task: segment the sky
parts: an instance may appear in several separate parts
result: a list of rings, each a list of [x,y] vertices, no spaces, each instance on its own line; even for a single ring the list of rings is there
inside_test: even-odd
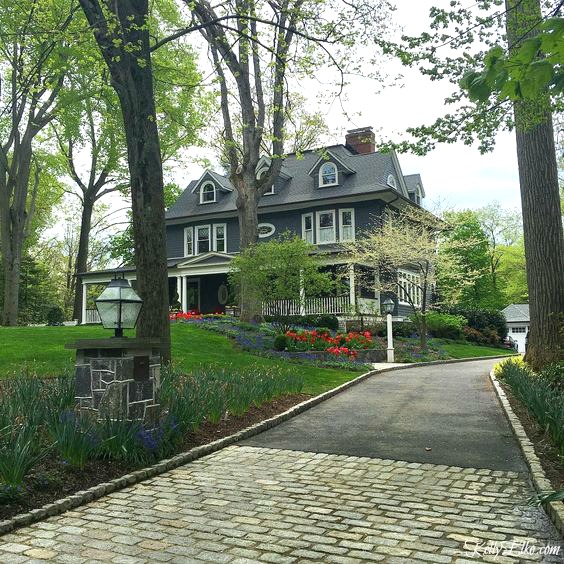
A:
[[[453,92],[453,85],[447,82],[443,83],[432,82],[414,69],[406,69],[396,62],[386,67],[390,77],[401,73],[404,77],[400,84],[384,87],[372,79],[352,78],[347,89],[343,112],[340,104],[335,102],[322,106],[319,101],[323,95],[323,84],[317,81],[308,81],[300,83],[299,92],[307,98],[310,111],[321,111],[331,132],[330,143],[343,143],[346,130],[371,125],[383,138],[396,140],[407,127],[431,123],[445,113],[444,98]],[[514,133],[502,132],[498,134],[495,151],[482,156],[476,146],[466,146],[462,143],[440,146],[424,157],[401,153],[399,158],[404,174],[420,173],[426,193],[426,205],[430,208],[451,209],[478,208],[497,200],[505,208],[520,208],[519,186]],[[404,33],[415,35],[428,28],[428,15],[431,5],[448,6],[448,0],[395,0],[396,8],[393,19],[401,24]],[[199,177],[205,170],[194,161],[172,176],[181,187],[187,185],[190,180]],[[215,156],[208,150],[195,150],[187,154],[209,157],[213,162]],[[206,66],[206,57],[202,54],[201,63]]]

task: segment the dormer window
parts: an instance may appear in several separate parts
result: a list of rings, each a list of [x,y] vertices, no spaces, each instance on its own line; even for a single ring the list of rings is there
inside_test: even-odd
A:
[[[211,203],[216,202],[216,188],[213,182],[208,181],[208,182],[203,183],[200,189],[200,204]]]
[[[326,162],[320,167],[319,174],[319,186],[322,187],[330,186],[334,186],[338,184],[338,175],[337,168],[335,164],[331,162]]]
[[[264,195],[274,195],[275,193],[275,187],[273,183],[272,185],[268,191],[264,192]]]
[[[391,174],[389,174],[387,180],[387,184],[391,187],[395,189],[397,189],[397,185],[395,177]]]

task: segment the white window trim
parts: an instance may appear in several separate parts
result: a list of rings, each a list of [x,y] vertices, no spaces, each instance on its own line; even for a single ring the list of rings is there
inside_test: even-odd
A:
[[[346,212],[350,212],[351,214],[352,239],[348,239],[345,241],[354,241],[356,236],[355,221],[355,208],[345,208],[339,210],[339,240],[343,242],[343,214]]]
[[[223,223],[221,224],[214,224],[213,227],[213,250],[216,252],[220,252],[227,253],[227,224]],[[219,227],[223,227],[224,231],[224,238],[223,236],[224,244],[224,250],[222,251],[218,251],[217,248],[217,230]]]
[[[263,195],[274,195],[275,193],[275,186],[276,185],[272,184],[270,190],[264,193]]]
[[[336,227],[336,217],[335,210],[322,210],[316,212],[316,221],[317,243],[318,245],[331,244],[336,243],[337,228]],[[333,214],[333,240],[321,242],[320,239],[321,228],[320,225],[320,218],[321,214]]]
[[[199,247],[198,230],[202,228],[209,228],[209,251],[205,251],[208,252],[213,249],[212,228],[211,224],[209,225],[199,225],[194,227],[194,233],[195,255],[201,255]]]
[[[267,227],[270,231],[266,234],[261,234],[259,231],[258,237],[261,238],[266,238],[270,237],[275,233],[276,229],[274,225],[270,223],[259,223],[258,226],[259,230],[262,227]]]
[[[311,244],[315,244],[314,218],[314,216],[313,212],[309,212],[311,213],[302,214],[302,239],[306,241],[307,241],[305,223],[306,217],[310,217],[311,219],[311,227],[312,239]]]
[[[199,191],[200,199],[200,204],[206,204],[215,203],[217,199],[217,189],[215,185],[212,181],[205,181],[201,186]],[[210,184],[213,188],[213,200],[208,201],[204,201],[203,198],[204,192],[204,188]]]
[[[318,174],[319,182],[319,187],[328,187],[335,186],[339,185],[339,174],[338,169],[335,163],[331,162],[325,162],[320,166]],[[322,173],[324,166],[328,165],[328,164],[333,166],[335,171],[335,177],[336,181],[333,183],[324,183],[323,180],[323,175]]]
[[[387,182],[388,186],[393,187],[391,188],[397,189],[397,185],[396,178],[391,174],[389,174],[387,178]]]
[[[407,292],[411,284],[412,286],[414,295],[412,299],[415,306],[421,306],[422,297],[422,293],[419,287],[421,282],[421,275],[407,270],[398,269],[398,278],[401,274],[408,276],[407,283]],[[412,306],[409,301],[402,299],[405,291],[404,289],[398,287],[397,295],[399,304]]]
[[[192,226],[184,228],[184,240],[183,238],[184,246],[184,255],[182,256],[193,256],[195,247],[194,244],[194,228]],[[187,247],[186,234],[189,230],[191,232],[192,240],[192,249],[191,253],[187,253]]]

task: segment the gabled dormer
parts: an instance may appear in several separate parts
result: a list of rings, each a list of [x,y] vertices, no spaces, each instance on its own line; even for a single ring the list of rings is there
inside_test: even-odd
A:
[[[270,196],[278,193],[283,187],[285,182],[291,178],[291,177],[281,171],[270,187],[262,196]],[[271,165],[272,160],[270,157],[263,155],[259,160],[255,169],[257,181],[258,180],[265,174],[266,174]]]
[[[421,206],[423,199],[426,196],[420,174],[413,174],[411,175],[407,175],[404,177],[407,187],[410,200],[417,204]]]
[[[315,189],[319,189],[341,186],[344,184],[346,177],[356,172],[342,161],[335,153],[330,150],[325,150],[308,173],[314,180]]]
[[[228,193],[234,190],[229,186],[228,181],[225,177],[211,171],[206,171],[196,183],[192,189],[192,194],[197,195],[199,205],[213,204],[218,202],[221,193]]]

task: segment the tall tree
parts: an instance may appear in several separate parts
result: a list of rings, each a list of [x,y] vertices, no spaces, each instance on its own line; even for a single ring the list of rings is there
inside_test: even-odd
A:
[[[0,93],[0,247],[2,252],[4,275],[2,325],[16,325],[18,315],[20,274],[24,244],[30,233],[41,184],[42,165],[41,159],[34,155],[37,135],[53,120],[58,108],[58,95],[69,67],[76,63],[71,52],[67,47],[66,35],[72,23],[75,7],[72,1],[63,0],[51,1],[35,0],[25,3],[14,0],[1,0],[0,5],[0,29],[3,36],[0,45],[0,71],[2,75]]]
[[[545,99],[546,95],[541,91],[536,99],[517,100],[514,104],[514,111],[523,221],[523,225],[529,294],[530,326],[527,351],[527,361],[535,368],[540,368],[550,362],[561,361],[564,344],[561,340],[564,309],[564,239],[562,226],[554,135],[551,113]],[[510,51],[516,49],[524,39],[535,35],[542,17],[539,0],[506,0],[507,13],[506,20],[507,37]]]
[[[241,251],[258,241],[258,202],[279,175],[283,163],[289,95],[289,75],[306,76],[325,64],[333,65],[336,73],[343,74],[353,67],[357,69],[361,62],[350,57],[350,48],[371,42],[374,37],[385,33],[389,6],[387,0],[369,0],[353,3],[337,0],[283,0],[276,2],[257,0],[232,0],[213,6],[206,0],[196,1],[186,0],[196,24],[187,29],[198,28],[208,44],[211,58],[219,80],[225,156],[228,163],[229,177],[236,190]],[[249,319],[256,313],[245,289],[242,276],[241,299],[242,319]]]
[[[137,336],[160,338],[162,345],[162,356],[165,361],[170,361],[170,325],[168,317],[168,286],[164,216],[163,171],[154,92],[153,72],[150,45],[148,0],[79,0],[88,20],[111,76],[111,82],[119,99],[125,131],[132,203],[132,220],[135,244],[135,255],[138,290],[144,302],[137,328]]]
[[[120,191],[127,199],[129,195],[123,124],[120,114],[115,111],[118,102],[115,92],[108,82],[106,66],[92,37],[90,42],[82,40],[82,48],[86,56],[91,58],[92,64],[86,73],[72,75],[62,94],[67,102],[53,125],[63,163],[63,170],[73,183],[72,192],[81,203],[81,223],[74,275],[85,271],[88,262],[89,246],[89,236],[94,208],[99,201],[110,193]],[[202,79],[196,68],[195,55],[187,44],[166,43],[153,57],[156,107],[159,123],[161,156],[164,163],[175,158],[181,149],[196,142],[196,135],[203,123],[207,113],[209,96],[197,87]],[[151,33],[156,36],[165,23],[158,10],[159,5],[153,7],[150,20]],[[82,290],[77,285],[74,297],[73,318],[79,320],[82,310]],[[172,13],[163,9],[166,17]],[[119,211],[118,206],[112,213]]]
[[[561,47],[562,19],[558,17],[563,2],[548,2],[544,15],[539,0],[505,0],[505,9],[497,9],[501,2],[484,1],[465,9],[459,0],[453,0],[448,9],[431,8],[433,33],[424,33],[417,37],[406,37],[401,45],[386,44],[387,51],[396,53],[404,64],[418,65],[420,71],[434,79],[447,78],[459,87],[446,102],[458,104],[454,111],[438,119],[432,125],[411,128],[412,140],[400,142],[396,147],[424,154],[438,143],[450,143],[461,140],[469,144],[479,139],[482,152],[494,147],[496,133],[500,128],[515,129],[516,134],[531,321],[527,359],[535,369],[562,357],[559,326],[564,318],[564,240],[562,230],[554,140],[551,112],[562,108],[563,86],[561,68],[563,59]],[[485,49],[476,51],[476,43]]]

